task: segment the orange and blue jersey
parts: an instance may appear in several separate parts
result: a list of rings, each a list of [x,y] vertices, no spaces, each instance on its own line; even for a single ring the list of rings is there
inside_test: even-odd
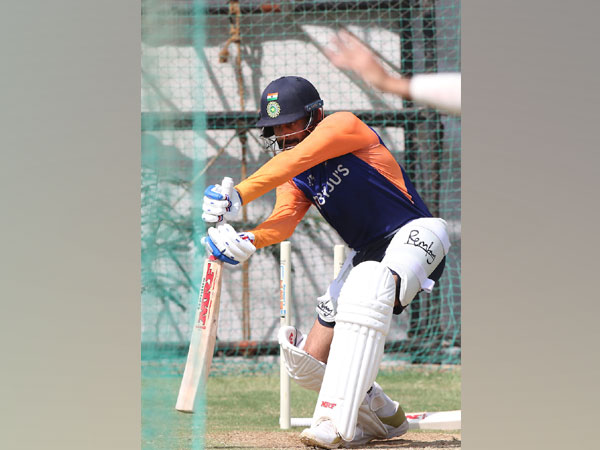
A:
[[[376,132],[350,112],[338,112],[327,117],[301,142],[294,148],[276,155],[251,176],[236,186],[243,203],[246,204],[277,187],[277,198],[273,212],[266,220],[252,231],[255,237],[255,247],[260,248],[288,239],[311,205],[314,205],[350,248],[360,250],[389,235],[411,220],[421,217],[432,216],[404,171],[394,158]]]

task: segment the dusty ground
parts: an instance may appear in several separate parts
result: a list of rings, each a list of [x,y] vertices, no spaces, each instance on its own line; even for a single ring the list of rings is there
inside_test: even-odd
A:
[[[301,449],[306,450],[310,448],[303,445],[299,439],[299,432],[228,432],[226,433],[211,433],[206,436],[206,449],[226,449],[230,450],[243,449],[276,449],[280,450]],[[438,432],[409,432],[402,436],[388,440],[373,441],[359,449],[399,449],[408,450],[461,448],[461,436],[459,432],[442,433]]]

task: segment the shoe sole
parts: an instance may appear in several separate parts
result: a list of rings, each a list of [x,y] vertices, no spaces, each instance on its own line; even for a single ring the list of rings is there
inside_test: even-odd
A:
[[[309,446],[328,449],[336,449],[342,446],[348,448],[361,446],[371,441],[376,439],[378,440],[389,439],[406,434],[409,429],[409,423],[406,419],[401,425],[388,431],[388,435],[384,438],[370,437],[349,442],[343,441],[341,440],[335,443],[329,444],[325,444],[309,436],[303,435],[300,436],[300,440],[304,445]]]
[[[367,443],[374,440],[384,440],[389,439],[400,436],[406,434],[409,429],[409,423],[407,419],[400,426],[392,429],[388,431],[388,435],[384,438],[374,437],[376,436],[361,439],[348,442],[344,441],[343,443],[346,448],[351,448],[355,447],[362,446]]]
[[[394,437],[397,437],[406,434],[406,433],[409,429],[409,424],[408,420],[405,420],[400,426],[389,431],[388,430],[388,434],[387,439]]]
[[[341,440],[335,443],[330,444],[330,445],[320,442],[315,439],[308,436],[304,436],[300,435],[300,440],[304,445],[309,446],[321,448],[331,449],[335,449],[339,448],[342,443],[342,441]]]

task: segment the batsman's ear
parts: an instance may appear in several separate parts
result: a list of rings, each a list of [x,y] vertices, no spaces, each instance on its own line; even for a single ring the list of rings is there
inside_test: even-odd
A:
[[[323,108],[319,108],[316,112],[316,122],[317,124],[323,120],[324,118],[324,112]]]
[[[271,137],[274,134],[273,127],[264,127],[262,130],[262,132],[261,136],[267,138],[267,137]]]
[[[323,120],[324,116],[324,112],[323,108],[319,108],[312,113],[313,114],[310,120],[309,125],[309,130],[312,130],[311,131]]]

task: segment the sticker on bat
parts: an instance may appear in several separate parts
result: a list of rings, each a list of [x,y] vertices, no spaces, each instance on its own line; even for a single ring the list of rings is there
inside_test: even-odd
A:
[[[212,269],[212,263],[208,264],[207,272],[202,284],[202,289],[201,300],[199,306],[199,312],[198,319],[196,325],[203,329],[206,328],[206,322],[209,309],[211,301],[211,297],[214,278],[214,272]]]

